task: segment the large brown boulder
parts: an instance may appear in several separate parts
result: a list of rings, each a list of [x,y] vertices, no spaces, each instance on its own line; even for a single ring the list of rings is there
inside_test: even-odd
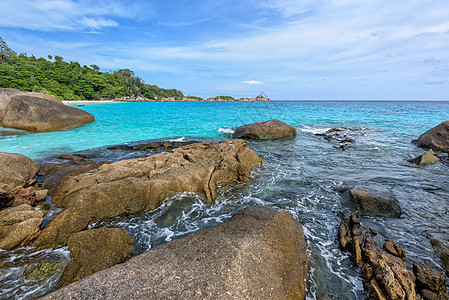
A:
[[[52,131],[73,128],[95,120],[94,116],[89,113],[82,110],[49,100],[25,95],[15,95],[11,100],[6,108],[5,115],[3,119],[3,127],[42,132]]]
[[[435,150],[449,151],[449,120],[443,122],[431,129],[419,136],[418,139],[412,141],[412,143],[416,143],[418,146]]]
[[[72,235],[68,240],[67,244],[73,258],[73,262],[71,262],[66,266],[58,284],[60,286],[64,286],[73,282],[78,281],[94,273],[111,267],[124,261],[135,253],[135,249],[132,238],[125,229],[119,228],[106,228],[102,228],[89,230],[80,232]]]
[[[1,199],[7,196],[12,190],[18,186],[23,187],[29,184],[33,183],[33,179],[36,174],[38,170],[38,165],[34,161],[23,155],[15,153],[0,152],[0,207],[2,206]]]
[[[234,215],[230,221],[215,227],[200,231],[190,236],[173,241],[150,250],[121,264],[94,274],[48,295],[44,299],[164,299],[304,299],[307,275],[309,268],[308,257],[306,253],[307,246],[303,232],[299,223],[285,211],[264,207],[248,207]]]
[[[10,88],[0,88],[0,125],[5,115],[6,108],[10,101],[13,96],[18,95],[26,95],[34,97],[42,98],[56,102],[62,103],[59,99],[54,96],[47,94],[35,92],[31,92],[21,91],[16,89]]]
[[[400,217],[401,213],[401,208],[397,199],[392,192],[377,187],[375,188],[369,188],[361,186],[355,186],[342,191],[342,206],[355,211],[359,211],[361,215],[377,216],[384,217]]]
[[[259,122],[247,124],[236,128],[233,134],[233,138],[239,138],[261,140],[266,140],[286,138],[290,138],[296,136],[297,132],[295,128],[279,120],[275,119],[270,120],[265,122]]]
[[[5,209],[0,211],[0,249],[10,249],[19,246],[25,245],[32,239],[39,235],[40,231],[40,226],[43,220],[44,213],[40,211],[36,211],[29,205],[24,204],[19,206]]]
[[[442,273],[435,270],[431,268],[423,262],[413,263],[413,270],[416,277],[416,284],[418,289],[424,300],[430,300],[434,299],[443,300],[448,300],[449,298],[446,287],[446,278]]]
[[[249,180],[250,172],[261,165],[263,159],[258,157],[255,151],[248,148],[248,142],[241,140],[233,140],[219,143],[211,142],[197,143],[177,148],[169,152],[164,152],[150,156],[115,162],[111,164],[104,164],[99,167],[60,182],[60,187],[53,192],[52,201],[58,206],[66,208],[44,228],[42,233],[35,243],[40,247],[51,247],[65,244],[69,236],[84,229],[90,224],[105,218],[148,211],[157,208],[165,199],[184,192],[195,193],[204,198],[206,202],[212,202],[216,192],[216,186],[217,182],[236,180],[245,182]]]

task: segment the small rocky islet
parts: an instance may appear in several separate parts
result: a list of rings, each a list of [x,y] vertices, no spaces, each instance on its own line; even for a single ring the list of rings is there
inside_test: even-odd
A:
[[[61,288],[45,297],[49,299],[114,297],[120,299],[151,297],[157,299],[177,298],[286,299],[303,299],[306,293],[307,275],[314,262],[312,250],[304,236],[301,224],[284,211],[266,207],[248,207],[235,214],[230,221],[162,245],[134,257],[135,250],[132,239],[124,229],[114,228],[88,229],[90,225],[102,219],[139,213],[155,209],[166,199],[176,194],[186,192],[198,194],[207,203],[213,203],[219,182],[249,182],[252,173],[262,166],[263,158],[250,148],[247,140],[288,139],[296,136],[296,129],[277,119],[244,125],[234,130],[234,140],[195,143],[159,142],[110,146],[111,151],[154,151],[158,153],[115,162],[95,161],[93,156],[80,153],[58,157],[57,162],[38,164],[21,154],[0,153],[0,207],[0,244],[4,250],[31,245],[37,250],[67,245],[74,259],[66,266],[58,284]],[[397,218],[401,216],[401,208],[392,191],[366,186],[355,186],[341,189],[342,217],[337,236],[342,250],[351,253],[355,265],[360,266],[363,282],[370,299],[448,299],[445,275],[416,260],[411,271],[404,262],[405,252],[395,241],[384,238],[373,229],[363,227],[358,219],[359,214],[384,218]],[[420,136],[416,142],[421,147],[430,149],[422,156],[434,155],[433,163],[441,161],[438,154],[449,150],[441,136],[448,133],[446,121]],[[341,150],[349,150],[354,140],[347,136],[358,134],[358,130],[335,128],[320,135]],[[449,247],[435,237],[428,236],[448,273]],[[45,219],[49,207],[47,194],[51,196],[51,202],[61,210],[54,218]],[[429,158],[410,161],[423,166],[429,164]],[[59,266],[53,272],[62,272]]]

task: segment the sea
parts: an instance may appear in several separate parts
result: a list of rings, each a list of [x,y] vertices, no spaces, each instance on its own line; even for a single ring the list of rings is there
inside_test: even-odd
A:
[[[162,206],[147,213],[92,223],[91,228],[103,226],[126,228],[133,238],[137,249],[141,253],[159,245],[227,221],[236,212],[247,206],[268,206],[286,210],[302,224],[308,244],[310,257],[314,262],[308,276],[307,299],[363,299],[367,296],[360,278],[360,269],[353,264],[349,254],[339,249],[337,234],[342,208],[340,194],[342,188],[358,185],[388,189],[397,197],[403,212],[400,218],[360,217],[362,225],[376,230],[380,236],[398,242],[406,251],[405,263],[410,267],[414,261],[423,261],[442,272],[441,262],[430,243],[429,235],[437,237],[445,243],[449,243],[449,166],[447,153],[438,153],[444,162],[426,166],[418,166],[407,161],[426,152],[410,142],[421,134],[449,118],[449,102],[383,101],[273,101],[269,102],[149,102],[127,103],[84,103],[76,106],[95,115],[96,121],[74,129],[43,133],[33,133],[0,127],[0,151],[21,153],[35,160],[49,160],[59,155],[80,152],[93,152],[102,160],[114,161],[149,154],[107,150],[106,146],[152,140],[191,141],[218,141],[230,139],[235,128],[248,123],[279,119],[296,128],[299,135],[292,139],[269,141],[251,141],[249,146],[264,157],[264,167],[253,172],[249,183],[219,184],[217,196],[213,204],[206,204],[201,197],[190,194],[180,194],[166,200]],[[72,259],[66,247],[36,252],[29,247],[8,251],[0,250],[0,299],[32,299],[53,291],[65,264]],[[322,134],[333,128],[342,129],[341,139],[327,138]],[[343,144],[350,146],[345,152],[339,147]]]

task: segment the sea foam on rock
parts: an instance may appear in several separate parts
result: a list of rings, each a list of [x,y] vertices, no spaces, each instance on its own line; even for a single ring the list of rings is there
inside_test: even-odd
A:
[[[206,202],[210,203],[214,200],[217,182],[236,180],[245,182],[249,180],[250,172],[261,165],[264,160],[253,150],[248,148],[248,142],[243,140],[232,140],[219,143],[207,142],[192,144],[149,156],[115,162],[90,169],[88,173],[79,174],[61,182],[59,187],[51,191],[52,200],[57,206],[65,208],[62,212],[46,226],[34,244],[40,247],[52,247],[66,244],[67,240],[71,235],[84,229],[90,224],[105,218],[144,212],[157,208],[164,200],[177,194],[186,192],[195,193],[204,198]]]
[[[431,129],[419,136],[418,139],[411,141],[421,147],[435,150],[439,150],[449,152],[449,120],[443,122]]]
[[[297,132],[295,128],[289,125],[284,122],[277,119],[272,119],[265,122],[259,122],[247,124],[236,128],[233,134],[233,138],[239,138],[261,140],[268,140],[275,139],[290,138],[296,136]]]
[[[73,128],[95,120],[94,116],[89,113],[82,110],[64,105],[64,104],[42,98],[19,94],[12,97],[6,108],[2,123],[3,127],[27,130],[32,131],[45,132]]]
[[[307,274],[309,269],[309,259],[306,252],[307,246],[301,226],[291,215],[284,211],[266,207],[247,207],[233,216],[229,222],[210,228],[202,230],[190,236],[179,239],[154,248],[124,263],[96,273],[80,281],[67,286],[44,297],[43,299],[97,299],[101,298],[120,299],[303,299],[305,295]]]

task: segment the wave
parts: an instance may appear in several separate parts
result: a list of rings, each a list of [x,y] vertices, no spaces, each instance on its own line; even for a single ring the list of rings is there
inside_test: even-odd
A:
[[[235,130],[231,128],[226,128],[220,127],[218,130],[218,132],[228,134],[233,134]]]

